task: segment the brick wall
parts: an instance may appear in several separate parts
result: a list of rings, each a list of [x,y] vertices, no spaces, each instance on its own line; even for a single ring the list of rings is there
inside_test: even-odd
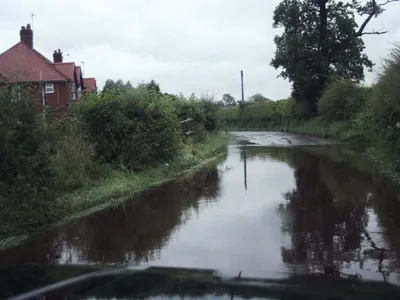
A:
[[[63,115],[68,112],[70,107],[76,100],[72,100],[72,88],[71,84],[64,82],[54,82],[54,93],[44,93],[45,97],[46,105],[50,107],[53,113]],[[19,83],[20,89],[20,98],[23,99],[33,101],[36,105],[38,112],[43,112],[43,102],[42,91],[41,87],[39,83]]]
[[[60,83],[54,83],[54,93],[47,93],[45,94],[46,98],[46,103],[51,107],[52,111],[62,112],[66,112],[70,109],[69,108],[72,103],[72,86],[67,83],[64,82]]]

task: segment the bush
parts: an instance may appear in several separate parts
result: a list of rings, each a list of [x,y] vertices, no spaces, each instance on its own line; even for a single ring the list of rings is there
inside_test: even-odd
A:
[[[45,120],[42,115],[38,113],[34,102],[23,98],[14,101],[7,86],[0,90],[0,220],[1,230],[5,232],[17,229],[33,229],[58,219],[66,209],[65,204],[55,200],[60,194],[78,188],[90,180],[93,165],[92,158],[92,147],[78,124],[73,120],[65,120],[54,122]]]
[[[400,43],[392,51],[388,58],[384,60],[383,68],[383,72],[381,73],[377,83],[373,86],[371,94],[368,100],[368,106],[367,108],[371,117],[369,121],[371,127],[371,135],[376,142],[382,145],[389,145],[394,146],[397,153],[400,149],[400,128],[397,128],[400,121]]]
[[[180,136],[180,126],[173,99],[145,88],[137,88],[123,95],[116,95],[112,93],[104,93],[99,96],[91,96],[77,104],[75,108],[76,116],[80,119],[87,129],[95,146],[97,159],[103,162],[115,164],[132,169],[137,170],[147,166],[166,161],[174,157],[179,150]]]
[[[193,139],[192,140],[198,141],[203,138],[206,131],[205,124],[205,116],[204,107],[201,102],[193,98],[188,100],[183,97],[175,98],[176,104],[176,109],[179,121],[184,121],[190,119],[190,121],[182,123],[181,126],[183,133],[191,132],[190,136],[183,135],[186,137],[185,142],[189,136]]]
[[[194,122],[188,122],[198,137],[204,137],[204,133],[217,130],[216,104],[208,98],[190,99],[161,93],[159,86],[154,81],[147,84],[143,83],[134,88],[129,84],[121,87],[121,81],[116,81],[120,88],[110,88],[99,94],[87,94],[74,105],[72,113],[67,118],[55,120],[43,118],[42,114],[37,113],[35,102],[18,95],[14,87],[6,86],[0,89],[0,234],[34,229],[58,220],[72,212],[75,206],[60,196],[89,184],[100,177],[105,177],[117,169],[139,170],[180,157],[191,146],[183,145],[183,133],[185,129],[179,121],[183,119],[192,118]],[[191,136],[186,142],[197,141]],[[192,162],[200,157],[193,154]]]
[[[89,138],[85,131],[82,130],[82,126],[75,118],[69,118],[56,121],[52,124],[53,134],[57,136],[54,137],[54,150],[49,158],[50,168],[54,177],[54,181],[53,185],[59,190],[71,190],[82,186],[90,181],[90,179],[97,175],[97,166],[94,161],[94,146],[89,142]]]
[[[349,80],[339,80],[329,83],[318,102],[317,110],[320,116],[328,120],[347,120],[355,116],[362,108],[368,96],[369,90],[368,88],[362,87]]]
[[[0,97],[0,171],[0,182],[7,184],[19,186],[19,183],[27,183],[38,179],[38,174],[42,174],[47,172],[45,167],[47,164],[46,154],[49,150],[43,142],[46,138],[46,133],[47,129],[40,118],[38,120],[34,103],[23,99],[19,101],[13,101],[11,96],[5,88],[3,88]]]
[[[217,106],[213,101],[213,99],[203,97],[200,100],[202,104],[204,112],[204,125],[205,129],[209,132],[212,132],[216,130],[218,125],[217,114],[218,107]]]

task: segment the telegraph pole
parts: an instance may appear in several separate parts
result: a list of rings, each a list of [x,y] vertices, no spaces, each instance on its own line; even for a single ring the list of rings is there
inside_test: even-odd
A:
[[[244,100],[244,91],[243,76],[243,70],[241,70],[241,99],[243,103]]]
[[[244,169],[244,181],[245,191],[247,191],[247,160],[246,145],[244,145],[243,150]]]
[[[247,158],[246,147],[244,144],[243,151],[244,169],[244,181],[245,191],[247,191]],[[242,106],[244,103],[244,87],[243,74],[243,70],[241,70],[241,96]]]

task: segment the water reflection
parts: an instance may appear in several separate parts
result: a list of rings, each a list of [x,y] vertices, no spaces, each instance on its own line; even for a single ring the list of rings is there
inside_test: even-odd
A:
[[[398,282],[400,246],[400,199],[399,187],[380,175],[353,150],[344,146],[264,147],[242,142],[230,146],[228,158],[216,168],[200,172],[188,180],[178,183],[171,183],[148,192],[120,207],[108,210],[75,222],[51,232],[36,237],[19,247],[0,253],[0,263],[30,262],[51,263],[152,263],[173,266],[216,268],[237,274],[240,270],[247,276],[258,276],[269,277],[275,274],[324,272],[329,268],[336,267],[342,275],[360,273],[363,278]]]
[[[392,223],[396,219],[391,217],[387,206],[391,203],[395,210],[399,211],[399,203],[395,204],[393,200],[398,198],[399,190],[397,186],[377,174],[365,173],[354,167],[344,156],[342,161],[335,161],[331,155],[319,155],[322,147],[297,149],[290,148],[272,149],[267,151],[269,156],[284,160],[294,167],[294,174],[297,187],[282,194],[286,201],[279,206],[278,211],[283,218],[282,229],[291,234],[291,246],[282,248],[282,259],[288,266],[305,265],[310,272],[326,272],[328,267],[335,266],[340,272],[351,273],[357,273],[373,279],[379,279],[373,273],[380,273],[383,280],[388,280],[388,275],[398,273],[397,260],[397,255],[388,249],[399,249],[398,239],[388,230],[398,233],[398,224]],[[337,146],[329,146],[329,150],[325,148],[325,154],[342,150]],[[379,223],[369,224],[376,212]],[[387,229],[383,235],[378,231],[382,227]],[[255,150],[254,155],[261,155]],[[397,276],[392,278],[397,281]],[[381,210],[386,207],[386,211]]]
[[[220,191],[219,181],[220,175],[216,167],[193,175],[188,179],[180,182],[170,183],[142,194],[124,205],[101,212],[78,221],[32,240],[17,248],[8,250],[0,253],[0,259],[1,263],[24,262],[55,263],[87,263],[91,262],[114,263],[136,263],[145,262],[156,259],[159,255],[160,251],[168,242],[170,236],[195,214],[199,214],[204,209],[212,204],[218,198]]]

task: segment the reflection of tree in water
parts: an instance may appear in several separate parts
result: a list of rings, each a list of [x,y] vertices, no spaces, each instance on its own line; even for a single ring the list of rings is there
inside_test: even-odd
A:
[[[400,255],[400,186],[393,183],[380,176],[374,178],[375,187],[372,200],[372,204],[377,215],[381,227],[384,231],[383,233],[385,236],[388,244],[388,248],[393,251],[386,251],[384,254],[387,263],[380,265],[381,272],[387,276],[389,274],[393,272],[400,273],[400,263],[398,259]]]
[[[189,218],[188,214],[189,210],[199,211],[199,201],[201,197],[210,200],[216,199],[219,193],[219,174],[217,169],[214,169],[198,173],[188,180],[177,183],[169,183],[162,187],[147,192],[129,202],[123,207],[86,218],[81,225],[82,230],[79,241],[74,240],[75,228],[70,233],[67,229],[65,233],[68,244],[73,245],[80,251],[80,260],[108,262],[140,262],[152,260],[159,256],[160,249],[165,246],[174,230]]]
[[[290,221],[286,223],[284,227],[291,232],[291,247],[282,249],[282,259],[289,265],[305,264],[312,271],[321,271],[322,268],[335,262],[340,265],[346,262],[359,260],[362,236],[368,221],[368,216],[366,211],[368,187],[356,172],[344,164],[334,162],[329,159],[312,155],[307,150],[286,148],[280,150],[286,153],[283,155],[295,168],[296,189],[287,192],[284,196],[288,203],[280,207],[281,212],[288,216]]]
[[[219,171],[215,168],[197,173],[190,178],[177,183],[169,183],[162,187],[148,191],[119,207],[113,208],[82,219],[43,237],[32,241],[7,253],[0,253],[0,261],[8,259],[16,259],[21,258],[25,261],[44,262],[111,262],[115,263],[140,262],[152,260],[158,256],[160,251],[166,244],[170,238],[172,233],[188,219],[191,213],[198,213],[202,205],[206,205],[218,198],[220,191],[219,183],[220,179]]]
[[[265,150],[255,147],[249,155],[260,157],[267,156],[286,162],[295,169],[296,188],[284,194],[286,203],[280,205],[278,210],[282,217],[282,230],[289,233],[291,237],[291,246],[282,250],[282,258],[290,268],[295,270],[296,265],[304,265],[311,271],[320,270],[325,266],[334,263],[339,266],[347,266],[351,262],[357,262],[362,270],[365,261],[371,258],[385,281],[390,272],[400,272],[400,264],[398,258],[400,254],[400,187],[376,172],[371,164],[361,159],[359,154],[348,148],[337,146],[318,147],[272,148]],[[369,234],[366,229],[368,218],[367,208],[373,208],[378,218],[378,223],[385,232]],[[390,249],[397,249],[397,251],[386,250],[383,245],[375,242],[376,234],[384,237]]]

